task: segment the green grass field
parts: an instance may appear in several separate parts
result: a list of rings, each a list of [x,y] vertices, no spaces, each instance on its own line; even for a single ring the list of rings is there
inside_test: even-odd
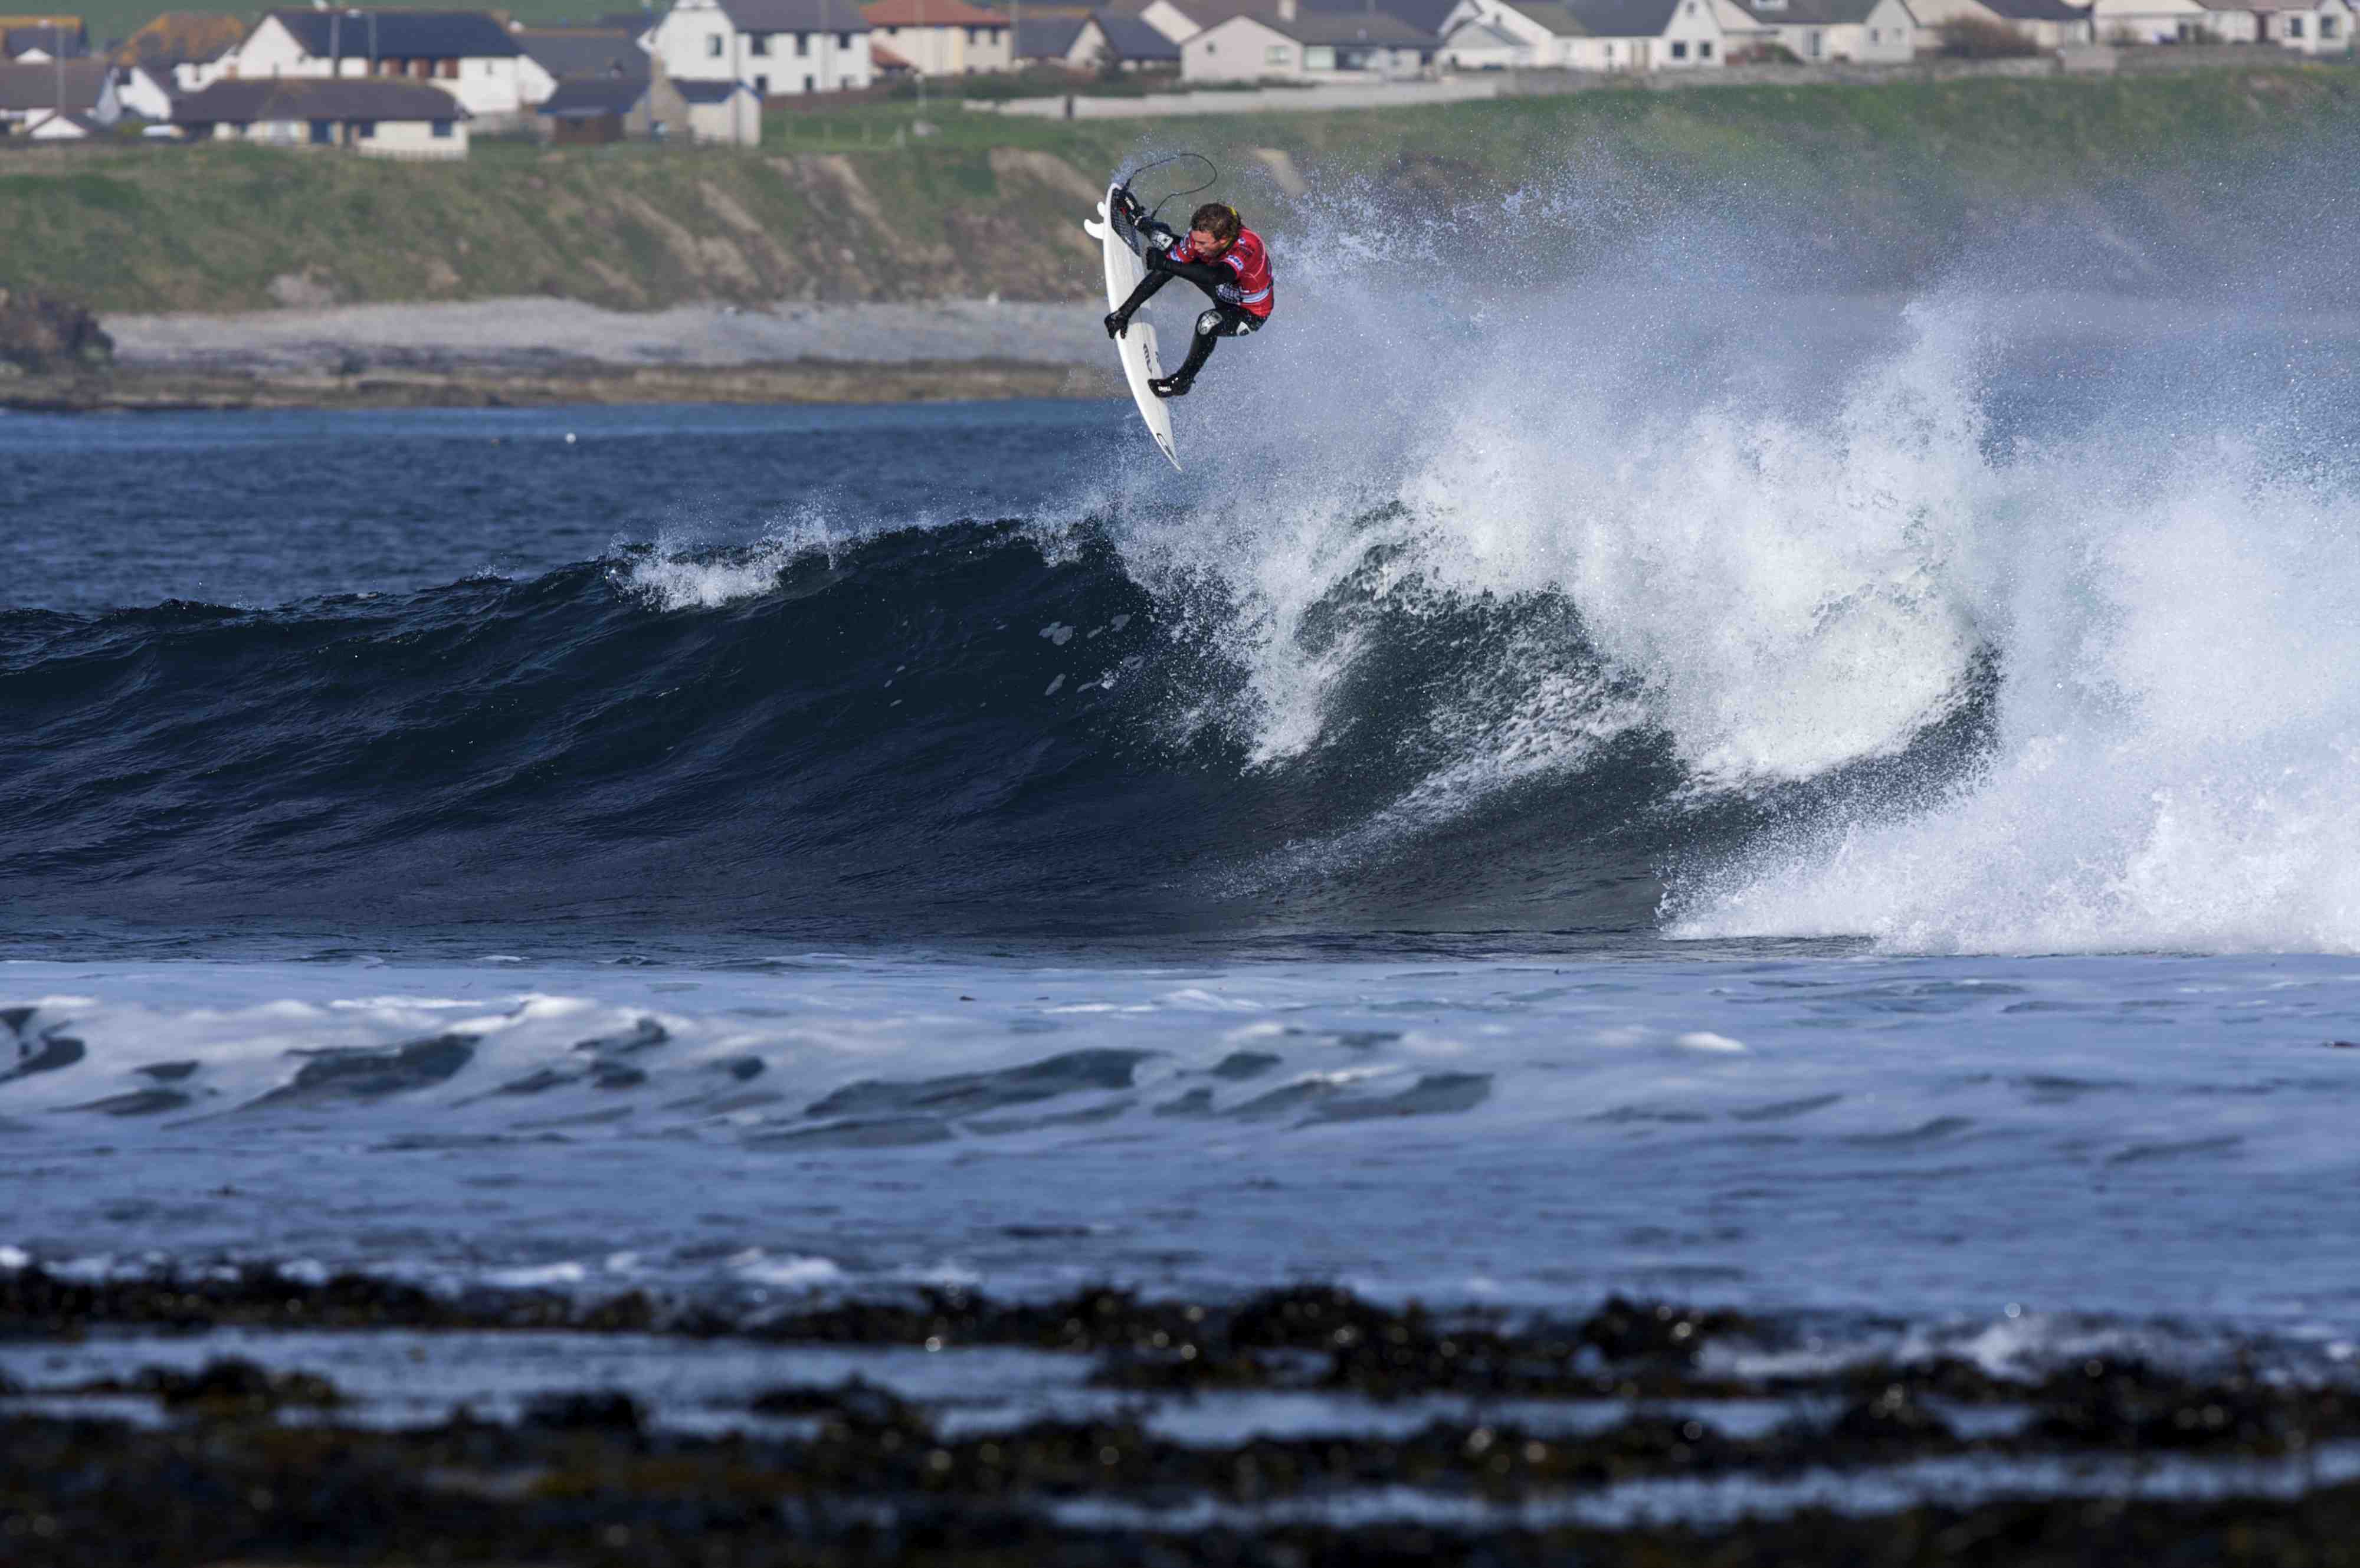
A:
[[[1528,187],[1613,191],[1596,223],[1641,224],[1669,202],[1821,226],[1831,252],[1859,256],[1863,277],[1901,283],[2009,202],[2066,204],[2142,232],[2169,232],[2232,194],[2253,211],[2316,198],[2276,172],[2287,148],[2346,144],[2360,126],[2360,71],[2266,61],[2247,69],[2155,77],[1601,92],[1398,111],[1065,123],[925,106],[933,135],[912,136],[918,108],[903,101],[770,117],[760,149],[620,147],[562,150],[484,139],[463,164],[395,164],[331,154],[229,147],[0,149],[0,283],[72,294],[104,310],[268,308],[278,278],[353,300],[462,299],[549,292],[631,309],[697,299],[1070,298],[1087,292],[1090,248],[1076,225],[1110,171],[1159,152],[1195,147],[1228,171],[1221,189],[1281,244],[1300,212],[1270,169],[1282,162],[1321,200],[1443,203]]]

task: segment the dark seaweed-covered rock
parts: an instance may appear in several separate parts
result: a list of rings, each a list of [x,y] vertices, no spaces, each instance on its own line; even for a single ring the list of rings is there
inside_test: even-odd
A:
[[[111,360],[115,344],[88,309],[56,298],[0,287],[0,362],[27,374],[49,374],[102,366]]]
[[[453,1076],[474,1059],[475,1036],[453,1031],[388,1049],[340,1048],[311,1053],[291,1082],[252,1101],[249,1107],[316,1105],[344,1100],[367,1101],[435,1085]]]
[[[300,1371],[275,1373],[253,1362],[236,1357],[213,1360],[194,1373],[158,1367],[142,1370],[128,1386],[134,1391],[153,1395],[168,1410],[215,1416],[246,1416],[266,1414],[288,1406],[326,1408],[341,1404],[344,1399],[332,1382],[322,1377]]]
[[[1736,1312],[1724,1311],[1702,1312],[1663,1302],[1633,1302],[1618,1296],[1610,1298],[1579,1328],[1578,1338],[1612,1362],[1666,1361],[1691,1367],[1705,1342],[1716,1336],[1750,1334],[1755,1329],[1752,1321]]]
[[[521,1425],[552,1431],[639,1432],[644,1424],[645,1411],[638,1400],[617,1389],[540,1395],[529,1400],[523,1408]]]

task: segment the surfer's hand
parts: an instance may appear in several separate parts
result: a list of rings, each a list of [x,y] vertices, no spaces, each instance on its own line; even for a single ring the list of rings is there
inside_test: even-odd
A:
[[[1115,198],[1117,208],[1121,216],[1135,226],[1144,212],[1143,205],[1125,188],[1118,191]]]
[[[1107,314],[1103,321],[1109,338],[1113,339],[1126,334],[1130,320],[1127,312],[1117,310]]]

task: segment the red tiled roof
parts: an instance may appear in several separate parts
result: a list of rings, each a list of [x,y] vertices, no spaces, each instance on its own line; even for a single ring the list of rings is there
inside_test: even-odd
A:
[[[872,41],[870,50],[872,64],[879,69],[914,69],[912,62],[884,44]]]
[[[968,3],[965,0],[880,0],[860,7],[862,15],[871,27],[935,26],[1007,27],[1008,16]]]

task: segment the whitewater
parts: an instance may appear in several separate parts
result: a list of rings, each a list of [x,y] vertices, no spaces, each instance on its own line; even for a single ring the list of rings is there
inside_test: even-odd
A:
[[[1399,243],[1453,278],[1446,229],[1372,245],[1314,213],[1273,330],[1220,353],[1185,412],[1176,480],[1114,402],[878,408],[637,408],[0,419],[0,481],[16,545],[0,636],[0,1269],[69,1280],[362,1274],[448,1292],[655,1293],[725,1315],[944,1290],[1017,1301],[1098,1285],[1214,1301],[1313,1279],[1381,1302],[1579,1312],[1617,1293],[1743,1309],[1813,1367],[1944,1354],[2027,1375],[2103,1350],[2181,1365],[2235,1346],[2337,1377],[2360,1342],[2349,1128],[2360,1083],[2360,585],[2357,319],[2326,310],[2133,299],[1976,270],[1899,299],[1765,280],[1738,234],[1688,223],[1568,279],[1511,246],[1450,298],[1403,289]]]

